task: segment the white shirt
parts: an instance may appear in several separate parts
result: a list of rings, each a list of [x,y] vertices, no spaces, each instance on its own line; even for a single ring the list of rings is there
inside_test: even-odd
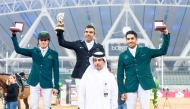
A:
[[[136,47],[132,49],[130,47],[129,50],[134,57],[135,57],[137,45]]]
[[[86,44],[89,51],[93,46],[94,42],[94,40],[92,40],[92,41],[88,43],[88,42],[85,41]]]
[[[39,48],[41,51],[42,56],[44,57],[48,50],[48,47],[47,47],[44,49],[43,50],[40,46]]]

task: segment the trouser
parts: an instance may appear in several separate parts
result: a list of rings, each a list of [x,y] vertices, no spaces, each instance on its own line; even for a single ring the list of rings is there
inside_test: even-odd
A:
[[[82,79],[75,79],[75,81],[77,92],[77,96],[79,96],[79,88],[81,80]],[[80,109],[79,107],[78,109]]]
[[[122,105],[118,105],[118,109],[127,109],[127,108],[126,104],[120,104]]]
[[[81,79],[75,79],[75,82],[77,91],[77,95],[79,95],[79,88]]]
[[[39,83],[35,86],[30,86],[30,95],[31,109],[38,109],[39,100],[40,96],[40,91],[41,91],[43,99],[43,103],[44,109],[50,109],[51,107],[50,108],[51,104],[52,92],[52,88],[42,88]]]
[[[137,91],[138,92],[133,93],[129,92],[131,93],[127,93],[127,97],[126,101],[127,105],[127,109],[136,109],[136,104],[137,98],[139,98],[141,107],[141,109],[150,109],[150,90],[145,90],[141,87],[140,83]]]
[[[13,101],[15,102],[7,102],[7,109],[16,109],[16,108],[18,105],[18,101]]]

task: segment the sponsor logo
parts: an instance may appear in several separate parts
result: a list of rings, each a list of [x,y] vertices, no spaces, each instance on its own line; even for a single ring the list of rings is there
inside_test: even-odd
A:
[[[126,50],[127,48],[127,46],[122,45],[124,46],[119,45],[117,46],[111,46],[111,51],[118,51],[122,52]]]

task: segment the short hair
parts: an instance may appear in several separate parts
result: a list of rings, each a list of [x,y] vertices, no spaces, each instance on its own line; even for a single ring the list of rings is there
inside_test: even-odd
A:
[[[87,25],[85,28],[85,29],[88,28],[93,28],[95,33],[95,27],[91,25]]]
[[[136,37],[134,38],[137,38],[137,33],[135,31],[131,30],[127,32],[125,36],[126,38],[128,34],[132,34]]]

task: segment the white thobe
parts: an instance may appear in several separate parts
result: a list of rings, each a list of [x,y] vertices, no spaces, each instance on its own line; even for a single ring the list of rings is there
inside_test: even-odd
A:
[[[118,100],[118,89],[116,81],[114,75],[107,70],[108,69],[104,69],[100,71],[93,69],[86,72],[85,72],[81,80],[81,81],[80,85],[79,90],[78,107],[81,109],[117,109],[118,107],[117,98]],[[106,98],[104,95],[104,91],[106,86],[106,90],[107,89],[108,95]],[[107,84],[105,87],[105,82]]]

